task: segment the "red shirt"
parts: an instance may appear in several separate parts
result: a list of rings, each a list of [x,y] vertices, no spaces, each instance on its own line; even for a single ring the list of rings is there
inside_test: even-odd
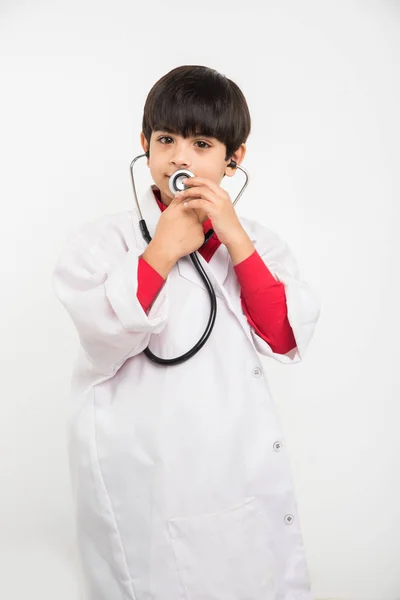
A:
[[[275,353],[284,354],[296,347],[296,341],[291,327],[287,317],[287,308],[284,284],[276,280],[263,261],[256,249],[251,256],[234,266],[235,272],[241,288],[240,297],[243,311],[249,323],[258,335],[267,342]],[[138,267],[138,285],[137,296],[145,312],[149,309],[165,281],[163,277],[140,256]],[[198,251],[208,263],[221,243],[215,233]],[[162,212],[168,207],[161,202],[159,190],[154,190],[155,198]],[[203,224],[205,234],[212,226],[211,220],[207,219]]]

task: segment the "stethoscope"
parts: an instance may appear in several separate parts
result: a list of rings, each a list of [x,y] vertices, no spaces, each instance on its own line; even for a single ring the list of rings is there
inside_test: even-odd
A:
[[[206,328],[202,336],[192,349],[178,357],[170,359],[166,359],[158,357],[152,353],[148,347],[142,352],[152,361],[160,365],[174,365],[182,363],[194,356],[204,345],[208,339],[214,326],[217,309],[216,297],[212,285],[195,252],[189,255],[194,265],[204,282],[210,298],[211,306],[211,310],[209,320]],[[134,195],[140,218],[139,224],[143,238],[148,244],[152,240],[141,211],[136,191],[133,171],[133,167],[136,161],[140,158],[149,156],[148,152],[135,157],[130,165],[131,175]],[[194,173],[187,169],[178,169],[169,177],[169,187],[172,194],[189,188],[183,184],[182,179],[191,177],[195,177]],[[233,160],[226,166],[233,168],[238,168],[245,174],[246,180],[238,195],[233,202],[233,206],[235,206],[248,184],[249,176],[247,171]],[[213,229],[210,229],[205,236],[202,247],[214,233]]]

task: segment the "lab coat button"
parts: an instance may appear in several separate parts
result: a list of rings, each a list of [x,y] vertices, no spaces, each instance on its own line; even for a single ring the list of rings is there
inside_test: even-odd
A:
[[[275,441],[273,445],[273,449],[276,451],[280,451],[281,447],[282,447],[282,443],[279,441]]]
[[[252,371],[253,376],[257,378],[261,377],[262,373],[261,369],[259,367],[255,367]]]
[[[284,518],[285,524],[292,524],[294,517],[292,514],[286,514]]]

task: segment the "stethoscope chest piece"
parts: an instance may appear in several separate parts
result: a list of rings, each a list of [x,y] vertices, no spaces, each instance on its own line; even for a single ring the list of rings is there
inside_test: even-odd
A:
[[[169,179],[169,188],[172,194],[185,190],[188,187],[183,184],[182,179],[191,177],[195,177],[194,173],[186,169],[179,169],[172,174]]]

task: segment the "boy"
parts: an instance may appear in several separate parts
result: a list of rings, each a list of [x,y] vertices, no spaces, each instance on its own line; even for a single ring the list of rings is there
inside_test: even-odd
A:
[[[73,320],[83,349],[73,379],[73,395],[80,405],[71,422],[69,444],[71,472],[76,506],[78,541],[88,600],[312,600],[310,584],[288,458],[260,354],[288,365],[302,360],[319,316],[319,303],[309,286],[299,278],[297,265],[287,245],[275,233],[254,221],[237,216],[228,194],[219,185],[223,177],[235,174],[233,159],[239,165],[245,156],[245,143],[250,131],[250,116],[245,98],[237,85],[213,69],[200,66],[181,66],[167,73],[151,89],[144,108],[141,142],[154,183],[141,197],[140,203],[152,240],[147,246],[140,233],[138,215],[128,212],[105,216],[84,225],[70,236],[54,270],[54,290]],[[147,347],[160,358],[172,358],[186,353],[202,335],[209,312],[209,296],[188,255],[196,250],[217,294],[217,315],[214,329],[204,347],[188,361],[172,366],[158,366],[142,353]],[[169,177],[180,168],[190,169],[196,176],[187,180],[188,189],[175,198],[168,188]],[[212,227],[215,233],[203,247],[204,235]]]

